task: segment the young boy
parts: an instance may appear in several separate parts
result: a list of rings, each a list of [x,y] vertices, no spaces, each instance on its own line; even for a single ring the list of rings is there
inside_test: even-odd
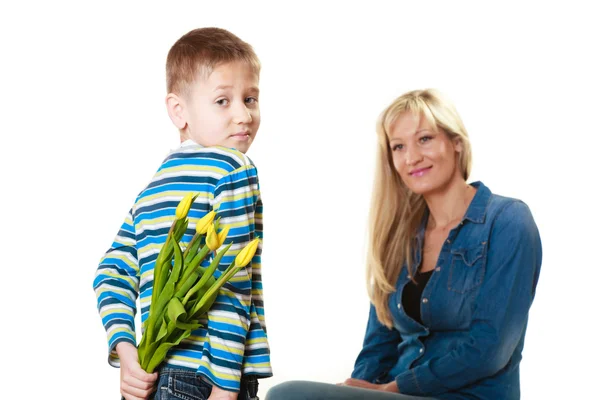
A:
[[[197,220],[214,208],[222,223],[230,226],[228,238],[234,243],[220,264],[224,269],[243,247],[255,237],[262,237],[262,205],[256,168],[245,153],[253,142],[260,124],[260,115],[258,102],[260,63],[251,46],[226,30],[215,28],[204,28],[191,31],[179,39],[170,50],[167,59],[167,91],[166,104],[169,116],[180,133],[181,146],[168,155],[147,187],[140,193],[126,218],[111,247],[101,261],[94,282],[99,311],[108,336],[109,364],[121,368],[121,393],[125,399],[146,399],[156,390],[154,399],[189,398],[234,399],[250,399],[256,395],[256,378],[272,376],[264,318],[261,275],[261,247],[250,264],[222,288],[202,328],[194,331],[190,337],[171,350],[157,373],[147,374],[140,367],[137,355],[134,319],[139,292],[143,323],[147,318],[151,296],[155,260],[175,217],[175,209],[181,199],[189,192],[200,193],[189,213],[190,224],[182,242],[187,243],[192,238]]]

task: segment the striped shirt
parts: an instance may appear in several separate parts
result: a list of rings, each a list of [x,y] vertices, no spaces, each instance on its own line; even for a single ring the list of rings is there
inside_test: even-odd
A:
[[[137,310],[136,303],[139,294],[142,324],[147,318],[150,305],[155,261],[175,218],[175,210],[181,199],[189,192],[199,193],[188,214],[189,222],[188,228],[181,241],[184,248],[194,235],[196,222],[212,209],[216,210],[221,223],[231,226],[226,242],[234,242],[222,259],[215,277],[225,270],[242,248],[256,237],[262,238],[262,205],[256,168],[248,157],[236,150],[222,147],[204,147],[188,141],[168,155],[149,184],[138,196],[109,250],[100,261],[93,284],[97,299],[99,312],[108,337],[109,353],[109,364],[116,367],[120,365],[115,347],[122,340],[136,345],[134,316]],[[168,353],[166,363],[171,367],[196,370],[197,374],[223,389],[239,391],[241,375],[271,376],[270,355],[266,332],[263,303],[261,273],[262,240],[252,262],[222,287],[202,327]]]

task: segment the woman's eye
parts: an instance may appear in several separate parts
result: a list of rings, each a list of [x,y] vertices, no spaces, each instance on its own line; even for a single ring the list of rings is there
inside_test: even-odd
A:
[[[401,144],[397,144],[393,146],[392,149],[394,151],[400,150],[403,149],[403,145]]]
[[[258,99],[257,99],[254,97],[247,97],[245,100],[246,103],[248,103],[252,104],[257,103]]]
[[[433,138],[430,136],[424,136],[419,139],[421,143],[425,143],[431,140]]]
[[[218,99],[216,102],[216,104],[223,106],[225,106],[229,104],[229,101],[226,99]]]

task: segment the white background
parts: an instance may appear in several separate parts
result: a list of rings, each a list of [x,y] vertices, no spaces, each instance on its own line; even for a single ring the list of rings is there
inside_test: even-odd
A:
[[[266,312],[275,377],[261,381],[261,399],[269,387],[288,379],[308,379],[335,383],[349,377],[361,345],[369,306],[364,281],[365,234],[376,142],[374,128],[378,113],[397,96],[410,89],[436,87],[453,99],[472,138],[475,162],[471,180],[482,180],[496,193],[520,198],[530,205],[543,239],[544,259],[537,295],[531,310],[521,373],[523,399],[594,398],[597,394],[599,280],[597,203],[599,77],[597,12],[585,3],[499,3],[495,6],[471,2],[362,2],[360,6],[333,2],[195,2],[72,2],[36,2],[0,5],[0,152],[2,228],[1,330],[4,391],[17,392],[24,398],[118,399],[118,371],[106,363],[106,344],[92,288],[95,269],[140,189],[146,184],[167,152],[178,145],[178,135],[164,111],[164,64],[169,47],[184,33],[199,26],[225,27],[253,45],[262,62],[261,93],[262,127],[249,154],[259,168],[265,211],[264,276]]]

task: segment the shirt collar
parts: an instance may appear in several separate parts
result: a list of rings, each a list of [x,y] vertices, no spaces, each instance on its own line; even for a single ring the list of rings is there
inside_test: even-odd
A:
[[[202,146],[195,142],[191,139],[188,139],[181,143],[181,147],[198,146]]]
[[[492,194],[489,188],[479,181],[469,184],[477,190],[466,212],[461,221],[468,220],[474,223],[484,223],[486,214],[487,207],[491,198]],[[425,230],[429,215],[429,210],[426,208],[424,215],[417,233],[417,240],[420,246],[422,245],[424,237]]]
[[[463,220],[468,220],[474,223],[483,223],[485,219],[487,207],[492,196],[491,192],[482,182],[478,181],[470,184],[477,189],[476,193],[469,206],[464,216]]]

